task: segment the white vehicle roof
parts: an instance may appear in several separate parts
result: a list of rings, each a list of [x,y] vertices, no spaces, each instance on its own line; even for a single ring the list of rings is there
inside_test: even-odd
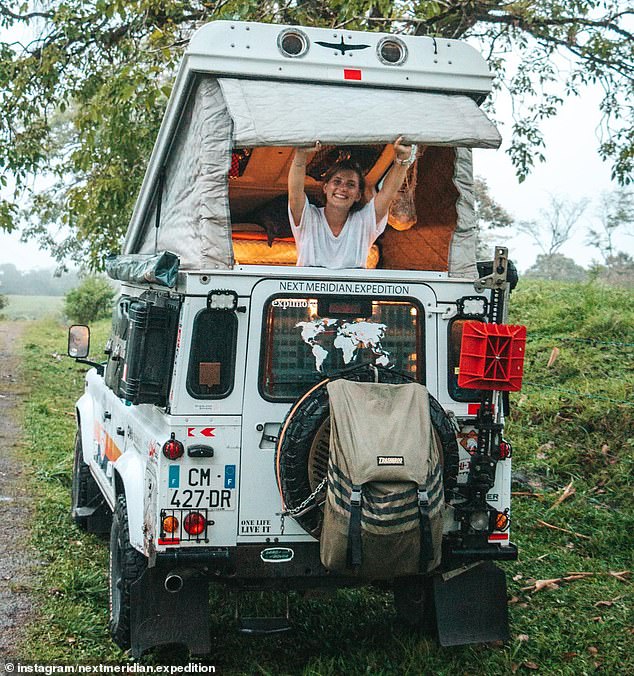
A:
[[[245,22],[215,21],[200,28],[193,36],[185,53],[184,67],[191,71],[258,78],[353,84],[357,86],[373,86],[467,94],[481,103],[491,90],[492,77],[487,62],[476,50],[466,43],[451,39],[364,32],[322,28],[301,27]],[[388,64],[377,50],[387,40],[401,43],[405,49],[404,60],[399,64]],[[300,40],[305,40],[305,52],[295,56],[289,56],[282,51],[280,44],[287,33],[295,33]]]

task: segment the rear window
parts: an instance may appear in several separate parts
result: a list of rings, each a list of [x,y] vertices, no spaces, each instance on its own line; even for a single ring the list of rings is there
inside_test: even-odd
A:
[[[278,296],[269,300],[265,309],[260,380],[260,389],[264,399],[292,401],[320,380],[343,369],[364,363],[371,362],[408,374],[420,382],[424,382],[424,374],[420,370],[424,364],[422,327],[424,315],[415,302],[364,297],[302,297]]]
[[[466,389],[458,386],[458,379],[462,336],[464,325],[466,321],[472,321],[475,317],[463,318],[459,316],[451,321],[448,328],[448,392],[452,399],[461,402],[476,402],[480,400],[481,394],[480,390]]]
[[[200,311],[194,320],[190,358],[187,379],[187,389],[191,396],[203,399],[223,398],[229,395],[233,388],[234,380],[235,354],[237,335],[237,320],[234,312],[221,312],[208,309]]]

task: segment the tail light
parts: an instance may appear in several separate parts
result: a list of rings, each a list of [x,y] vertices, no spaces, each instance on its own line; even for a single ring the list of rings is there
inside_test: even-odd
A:
[[[168,516],[163,519],[162,524],[163,531],[166,533],[173,533],[178,531],[179,523],[177,518],[173,516]]]
[[[183,456],[184,452],[184,448],[183,444],[179,441],[175,439],[175,433],[172,432],[169,440],[163,445],[162,450],[164,456],[170,460],[175,460]]]
[[[503,531],[507,530],[510,524],[510,520],[507,513],[497,512],[494,518],[494,529],[497,531]]]
[[[512,446],[508,441],[502,440],[499,445],[499,456],[500,460],[504,460],[512,456]]]
[[[198,512],[190,512],[184,520],[184,530],[190,535],[201,535],[205,530],[207,523],[206,517]]]

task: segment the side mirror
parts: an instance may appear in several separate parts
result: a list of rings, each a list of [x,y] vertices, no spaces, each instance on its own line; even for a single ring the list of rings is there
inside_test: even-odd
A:
[[[84,359],[89,355],[90,339],[90,330],[88,326],[82,325],[73,325],[69,327],[68,336],[68,356],[78,359]]]

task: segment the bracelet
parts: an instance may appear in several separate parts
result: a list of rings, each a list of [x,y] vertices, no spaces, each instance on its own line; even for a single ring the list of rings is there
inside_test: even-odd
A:
[[[411,147],[410,155],[408,158],[404,159],[395,158],[395,163],[401,166],[409,167],[416,161],[417,157],[417,152],[418,148],[416,144],[412,144]]]

